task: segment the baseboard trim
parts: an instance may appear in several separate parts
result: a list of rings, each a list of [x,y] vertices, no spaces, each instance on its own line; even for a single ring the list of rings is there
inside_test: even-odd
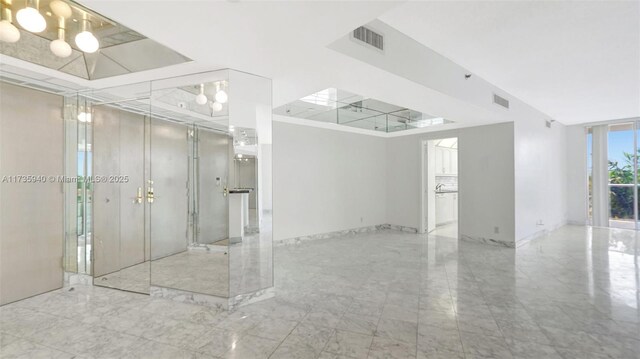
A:
[[[370,233],[382,230],[391,230],[400,231],[408,233],[418,233],[418,229],[416,228],[406,226],[387,224],[382,224],[378,225],[375,225],[343,230],[296,237],[284,239],[274,240],[273,244],[277,246],[295,245],[306,242],[315,240],[335,238],[354,235],[364,233]]]
[[[459,239],[466,242],[479,244],[483,244],[503,247],[510,248],[515,248],[515,243],[511,242],[506,242],[491,238],[480,237],[472,236],[461,234],[459,234]]]

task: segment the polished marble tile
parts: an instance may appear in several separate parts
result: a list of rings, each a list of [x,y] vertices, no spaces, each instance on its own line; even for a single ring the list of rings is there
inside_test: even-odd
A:
[[[373,359],[416,359],[416,346],[405,343],[375,336],[374,338],[369,351],[368,358]]]
[[[373,339],[373,336],[338,330],[337,330],[331,338],[325,348],[325,351],[354,358],[366,358]]]
[[[305,242],[301,244],[274,247],[276,297],[240,308],[232,313],[192,304],[181,303],[117,290],[79,285],[55,291],[0,307],[0,357],[89,358],[320,358],[324,359],[365,358],[487,358],[640,359],[640,307],[638,262],[640,243],[636,232],[567,226],[515,249],[464,242],[440,236],[427,236],[387,230]]]

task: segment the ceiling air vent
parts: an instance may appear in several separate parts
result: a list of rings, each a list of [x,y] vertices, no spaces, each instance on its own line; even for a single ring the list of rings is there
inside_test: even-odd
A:
[[[353,30],[353,37],[358,40],[376,48],[380,50],[384,50],[384,39],[383,35],[375,32],[363,26]]]
[[[507,109],[509,109],[509,100],[506,99],[496,94],[493,94],[493,103],[501,106]]]

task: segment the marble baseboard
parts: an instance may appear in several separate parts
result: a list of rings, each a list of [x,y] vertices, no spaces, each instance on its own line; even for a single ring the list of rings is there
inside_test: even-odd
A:
[[[413,227],[389,224],[383,224],[381,227],[384,229],[388,229],[400,231],[410,233],[414,233],[414,234],[418,233],[418,229]]]
[[[374,232],[383,229],[383,225],[376,225],[372,226],[369,226],[351,229],[323,233],[305,236],[295,237],[286,239],[276,240],[273,241],[274,245],[296,245],[304,242],[321,239],[326,239],[352,235],[360,233],[365,233]]]
[[[228,307],[228,298],[219,297],[210,295],[186,291],[170,288],[154,286],[150,286],[150,296],[160,298],[172,300],[178,302],[200,305],[215,308],[219,310],[226,310]]]
[[[80,285],[91,286],[93,285],[93,277],[89,275],[69,272],[64,272],[64,287],[68,287],[76,285]]]
[[[237,308],[266,299],[271,298],[275,296],[275,291],[273,287],[264,289],[251,293],[239,295],[231,298],[221,297],[199,293],[190,292],[166,287],[150,286],[150,294],[152,297],[161,298],[183,303],[194,304],[215,308],[219,310],[235,311]]]
[[[239,295],[229,298],[228,303],[228,309],[230,312],[235,310],[241,307],[267,299],[275,297],[275,287],[270,287],[263,289],[251,293]]]
[[[471,236],[460,234],[459,236],[461,241],[462,240],[468,242],[493,245],[505,247],[510,248],[515,248],[515,242],[508,242],[497,240],[492,238],[488,238]]]
[[[353,235],[361,233],[369,233],[384,230],[395,230],[410,233],[419,233],[417,228],[388,224],[382,224],[380,225],[376,225],[344,230],[323,233],[311,235],[278,240],[274,240],[273,242],[275,246],[284,245],[296,245],[308,241],[323,239],[327,239]]]
[[[193,251],[212,252],[227,252],[228,248],[227,246],[216,245],[210,244],[200,244],[198,245],[190,245],[188,248],[189,251]]]

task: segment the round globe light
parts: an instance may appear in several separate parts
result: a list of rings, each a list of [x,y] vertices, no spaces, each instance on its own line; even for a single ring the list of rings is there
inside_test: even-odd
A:
[[[6,20],[2,20],[0,23],[0,41],[4,42],[13,43],[17,42],[20,38],[20,31],[10,22]]]
[[[26,7],[16,12],[16,18],[19,24],[26,30],[34,33],[38,33],[43,31],[46,27],[46,22],[43,16],[39,12],[38,10],[32,7]]]
[[[58,39],[53,41],[50,43],[50,50],[57,56],[62,58],[66,58],[72,54],[72,49],[70,45],[62,39]]]
[[[218,112],[222,110],[223,109],[223,105],[220,103],[216,101],[214,102],[213,102],[211,106],[214,112]]]
[[[84,112],[80,112],[77,117],[80,122],[91,122],[91,114],[83,111]]]
[[[51,9],[54,14],[65,19],[71,18],[72,14],[72,10],[70,6],[66,3],[60,0],[53,0],[49,5]]]
[[[207,96],[202,93],[200,93],[200,94],[196,96],[196,103],[200,105],[205,105],[208,101]]]
[[[90,32],[85,30],[77,34],[75,38],[75,42],[79,49],[87,53],[93,53],[99,49],[99,43],[96,37]]]
[[[215,95],[215,99],[217,103],[223,104],[227,102],[228,100],[228,94],[223,90],[219,90]]]

